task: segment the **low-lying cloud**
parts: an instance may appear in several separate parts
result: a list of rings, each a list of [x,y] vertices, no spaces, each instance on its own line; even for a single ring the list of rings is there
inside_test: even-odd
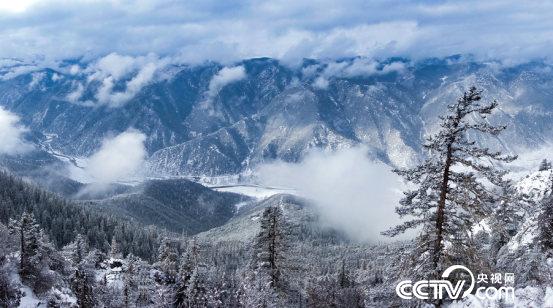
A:
[[[155,75],[157,71],[163,68],[172,61],[168,58],[160,58],[154,54],[134,57],[126,55],[120,55],[116,53],[112,53],[97,60],[83,69],[75,65],[70,67],[67,72],[74,75],[81,74],[86,77],[86,82],[74,82],[74,90],[65,97],[68,101],[88,106],[100,106],[104,105],[112,108],[121,107],[138,94],[142,88],[154,80]],[[86,87],[97,81],[99,85],[94,94],[94,99],[82,99]],[[124,82],[124,90],[113,90],[118,82]]]
[[[319,70],[320,72],[312,85],[317,88],[326,89],[329,84],[329,79],[334,77],[341,78],[366,77],[377,75],[382,75],[392,73],[394,72],[399,73],[403,72],[407,67],[406,63],[397,61],[383,64],[376,60],[362,57],[353,59],[353,61],[337,61],[324,64],[314,64],[303,69],[303,75],[308,78],[311,76],[316,75]]]
[[[390,167],[381,163],[372,161],[367,156],[367,149],[363,147],[357,147],[331,153],[316,151],[309,154],[298,164],[279,162],[261,166],[257,171],[259,178],[264,185],[273,186],[278,186],[296,189],[299,194],[313,201],[320,208],[324,218],[333,225],[346,231],[355,238],[363,240],[378,241],[386,241],[390,239],[379,234],[400,221],[395,212],[395,208],[402,195],[401,191],[403,186],[399,178],[391,171]]]
[[[129,130],[114,137],[105,139],[102,144],[99,150],[88,159],[85,171],[95,183],[101,184],[105,184],[123,180],[127,180],[134,175],[144,163],[147,153],[144,144],[146,137],[143,133],[135,130]]]
[[[220,70],[210,81],[207,93],[207,97],[211,99],[218,95],[222,88],[229,84],[242,80],[246,78],[246,72],[244,66],[237,66],[235,67],[225,67]]]
[[[25,153],[32,150],[33,146],[24,140],[24,134],[29,130],[19,123],[20,119],[17,115],[6,110],[0,106],[0,154],[12,155]]]

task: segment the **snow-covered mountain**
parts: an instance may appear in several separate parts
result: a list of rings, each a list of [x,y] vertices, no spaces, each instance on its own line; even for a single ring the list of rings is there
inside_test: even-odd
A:
[[[226,68],[217,63],[189,66],[156,63],[154,73],[147,62],[133,73],[132,69],[116,71],[113,67],[123,66],[115,56],[116,63],[109,72],[101,65],[106,58],[88,62],[70,62],[59,64],[54,68],[34,67],[15,62],[0,68],[0,105],[20,116],[23,123],[32,129],[38,141],[59,153],[71,156],[86,156],[94,152],[106,136],[135,128],[145,133],[148,156],[147,172],[153,175],[211,175],[236,174],[260,162],[278,159],[294,162],[299,160],[312,148],[337,149],[362,143],[368,145],[373,157],[397,166],[406,165],[416,160],[421,151],[420,144],[425,135],[436,128],[437,118],[452,101],[471,85],[484,88],[484,99],[498,99],[501,111],[490,119],[507,124],[509,128],[499,139],[485,140],[486,144],[517,152],[553,141],[553,78],[550,65],[536,62],[510,67],[502,67],[495,63],[476,63],[457,57],[411,62],[404,59],[394,59],[378,62],[357,58],[331,62],[307,60],[299,67],[290,67],[268,58],[246,60]]]

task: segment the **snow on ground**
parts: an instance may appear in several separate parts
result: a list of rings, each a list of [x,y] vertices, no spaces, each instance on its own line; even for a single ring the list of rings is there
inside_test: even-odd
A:
[[[23,308],[36,307],[47,307],[45,303],[38,299],[31,289],[29,287],[25,286],[21,288],[21,291],[25,294],[21,299],[19,307]]]
[[[538,171],[528,175],[522,178],[516,185],[517,190],[521,193],[525,194],[531,197],[536,201],[538,201],[542,199],[549,194],[552,185],[553,179],[553,170],[547,170],[543,171]]]
[[[529,286],[524,288],[516,289],[515,294],[514,302],[510,299],[505,299],[501,303],[499,299],[495,300],[483,299],[477,297],[471,294],[462,300],[455,301],[445,306],[448,308],[477,308],[500,307],[527,308],[529,307],[536,308],[553,308],[553,287],[547,287],[545,291],[541,288]]]
[[[235,185],[219,186],[215,186],[209,187],[217,191],[224,192],[231,192],[240,194],[252,197],[259,200],[267,198],[274,195],[283,193],[290,194],[297,194],[297,191],[295,189],[268,187],[253,185],[243,184],[245,185]]]
[[[21,280],[18,274],[13,274],[11,278],[15,283],[16,284],[23,286],[19,289],[23,292],[23,296],[20,300],[20,304],[18,307],[24,308],[35,307],[47,307],[46,303],[37,298],[37,297],[34,293],[31,288],[21,283]]]

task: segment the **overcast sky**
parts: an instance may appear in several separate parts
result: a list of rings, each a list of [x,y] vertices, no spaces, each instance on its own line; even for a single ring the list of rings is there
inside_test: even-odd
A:
[[[516,1],[504,0],[432,1],[366,0],[314,1],[288,0],[266,1],[207,0],[167,1],[148,0],[138,1],[67,1],[0,0],[0,57],[44,57],[50,61],[73,57],[99,57],[113,52],[134,56],[154,53],[160,57],[169,56],[188,62],[210,60],[229,62],[246,58],[266,56],[293,62],[304,57],[337,59],[341,57],[362,56],[381,58],[401,56],[417,59],[422,57],[472,54],[481,59],[496,59],[509,62],[517,62],[541,58],[550,58],[553,47],[553,1]]]

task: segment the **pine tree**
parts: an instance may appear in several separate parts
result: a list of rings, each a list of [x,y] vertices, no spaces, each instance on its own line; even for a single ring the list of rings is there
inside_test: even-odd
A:
[[[506,172],[496,169],[491,161],[509,162],[517,158],[492,151],[469,140],[467,135],[472,131],[493,136],[498,135],[506,126],[492,126],[485,119],[499,104],[495,101],[489,104],[481,104],[481,91],[472,86],[467,92],[453,104],[448,106],[448,114],[441,118],[440,130],[434,135],[428,138],[423,147],[428,150],[428,156],[422,164],[410,169],[396,170],[404,179],[416,185],[416,189],[407,191],[396,210],[400,216],[413,218],[385,232],[384,235],[395,236],[410,229],[421,227],[421,232],[417,239],[417,244],[413,250],[413,264],[409,265],[413,271],[412,276],[438,277],[449,262],[461,262],[468,257],[455,252],[469,251],[467,239],[471,232],[473,225],[492,213],[494,204],[498,201],[498,195],[495,191],[501,184]],[[446,242],[457,248],[454,253],[446,248]],[[493,186],[481,183],[483,178]]]
[[[248,275],[248,285],[245,289],[246,293],[245,297],[247,306],[251,306],[260,307],[280,305],[287,290],[287,286],[286,282],[283,278],[283,271],[286,267],[286,260],[285,256],[288,250],[287,235],[288,231],[283,213],[279,206],[272,206],[266,208],[262,215],[260,222],[260,231],[256,238],[253,250],[253,255],[250,265],[250,271]]]
[[[124,307],[134,307],[138,291],[138,282],[137,282],[139,271],[139,259],[130,253],[127,258],[127,268],[124,274],[123,285],[123,303]]]
[[[174,284],[176,280],[178,263],[178,254],[176,250],[175,244],[171,242],[168,238],[164,238],[159,248],[158,253],[158,267],[164,273],[163,282],[167,284]]]
[[[74,275],[72,279],[72,288],[75,295],[77,299],[77,303],[79,307],[86,308],[95,306],[94,293],[94,287],[95,283],[94,272],[89,269],[81,264],[75,271]]]
[[[118,241],[116,239],[113,235],[110,247],[110,252],[109,254],[110,258],[116,259],[120,259],[123,258],[122,250],[120,245]]]
[[[72,261],[75,265],[81,263],[87,255],[89,251],[89,247],[88,242],[86,238],[80,234],[77,234],[74,241],[67,245],[63,249],[65,254],[68,259]]]
[[[497,261],[500,249],[505,246],[516,233],[519,228],[525,214],[533,203],[528,197],[517,192],[513,182],[508,179],[501,184],[501,194],[494,212],[489,221],[489,226],[491,230],[490,234],[491,238],[490,252],[491,262]]]
[[[41,243],[41,231],[33,215],[26,212],[25,211],[18,222],[11,221],[10,227],[12,234],[17,234],[19,239],[20,247],[20,275],[23,281],[32,284],[34,284],[37,280],[42,268],[44,260],[47,256],[43,254]]]
[[[175,307],[188,307],[189,303],[189,294],[188,290],[190,281],[194,270],[197,266],[197,256],[198,252],[197,245],[195,240],[193,240],[188,247],[186,254],[181,258],[176,285],[175,297],[174,301]]]
[[[0,307],[17,307],[19,306],[22,295],[19,284],[14,282],[11,276],[16,270],[9,261],[8,255],[15,250],[14,240],[7,227],[0,222]]]
[[[154,298],[156,285],[154,280],[151,278],[150,273],[151,272],[150,265],[146,262],[138,259],[135,269],[135,273],[133,276],[137,285],[136,304],[139,307],[150,306],[148,305],[154,304]]]
[[[537,241],[539,246],[541,250],[549,256],[553,256],[553,192],[548,197],[541,202],[541,211],[538,217],[538,232]]]
[[[552,164],[547,159],[543,159],[539,167],[539,171],[544,171],[552,169]]]
[[[188,307],[200,308],[198,307],[207,307],[207,297],[208,289],[207,291],[205,272],[206,270],[204,266],[200,264],[197,264],[189,280],[187,288]]]

